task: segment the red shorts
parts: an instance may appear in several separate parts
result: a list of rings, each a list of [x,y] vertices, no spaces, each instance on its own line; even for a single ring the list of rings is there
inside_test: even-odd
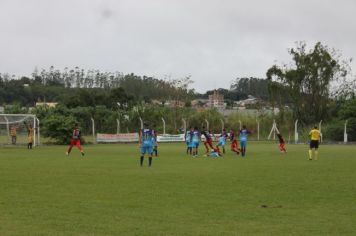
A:
[[[209,139],[205,141],[204,144],[208,144],[211,148],[213,146],[212,139]]]
[[[285,143],[280,143],[279,146],[279,148],[281,151],[285,149]]]
[[[231,149],[234,150],[238,148],[238,144],[237,140],[234,140],[231,144]]]
[[[81,144],[80,139],[71,139],[70,145],[73,146],[79,146],[77,147],[81,146]]]

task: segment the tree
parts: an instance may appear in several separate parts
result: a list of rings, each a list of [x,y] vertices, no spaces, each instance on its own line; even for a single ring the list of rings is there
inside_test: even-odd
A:
[[[70,129],[73,127],[76,122],[73,116],[69,115],[55,114],[50,114],[44,121],[42,125],[42,134],[46,137],[48,137],[56,141],[56,143],[61,144],[65,144],[69,143],[71,131]]]
[[[280,67],[276,65],[272,66],[267,72],[267,78],[270,83],[270,87],[269,91],[272,102],[276,102],[277,94],[284,90],[288,92],[292,102],[291,107],[293,111],[294,117],[305,123],[311,123],[328,118],[328,105],[330,101],[330,84],[335,81],[340,81],[344,79],[348,73],[348,66],[346,62],[340,60],[340,55],[334,50],[327,47],[318,42],[312,50],[307,51],[306,44],[301,42],[297,44],[297,47],[289,50],[294,62],[294,66],[290,67],[286,65]]]

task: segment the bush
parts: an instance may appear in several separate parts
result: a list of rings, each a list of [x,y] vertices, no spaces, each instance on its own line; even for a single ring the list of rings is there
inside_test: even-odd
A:
[[[73,116],[69,115],[70,116],[66,116],[59,114],[52,114],[46,118],[42,124],[42,134],[46,137],[48,137],[55,140],[57,144],[68,144],[70,140],[71,136],[71,132],[76,122]]]
[[[326,140],[337,141],[343,141],[344,139],[344,127],[345,121],[343,120],[336,120],[330,123],[326,128],[326,130],[324,136]],[[356,118],[349,118],[348,121],[347,127],[348,141],[356,141]]]

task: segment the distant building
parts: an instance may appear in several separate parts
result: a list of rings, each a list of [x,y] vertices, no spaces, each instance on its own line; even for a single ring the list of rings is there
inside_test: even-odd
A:
[[[224,96],[219,94],[218,91],[215,90],[213,94],[208,96],[210,97],[209,98],[207,103],[207,107],[213,108],[217,108],[217,109],[221,110],[225,109],[226,105],[224,102]]]
[[[47,106],[52,108],[57,107],[55,106],[59,103],[49,102],[36,102],[35,106],[37,107],[40,106]]]
[[[239,107],[245,107],[246,105],[250,105],[255,104],[260,100],[256,98],[251,95],[248,95],[248,98],[244,100],[236,101],[233,103]]]
[[[206,105],[208,101],[207,99],[194,99],[196,100],[192,100],[191,103],[192,107],[193,107],[197,108],[206,106]]]
[[[162,105],[165,103],[159,100],[153,99],[151,102],[152,104],[157,105]]]
[[[169,100],[165,102],[164,105],[164,106],[173,107],[184,107],[185,105],[186,104],[182,101],[176,100]]]

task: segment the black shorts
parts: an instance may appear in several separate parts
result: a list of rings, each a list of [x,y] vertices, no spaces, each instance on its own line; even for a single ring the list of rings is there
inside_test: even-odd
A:
[[[310,143],[310,149],[314,148],[317,149],[318,149],[319,145],[319,141],[317,140],[311,140]]]

